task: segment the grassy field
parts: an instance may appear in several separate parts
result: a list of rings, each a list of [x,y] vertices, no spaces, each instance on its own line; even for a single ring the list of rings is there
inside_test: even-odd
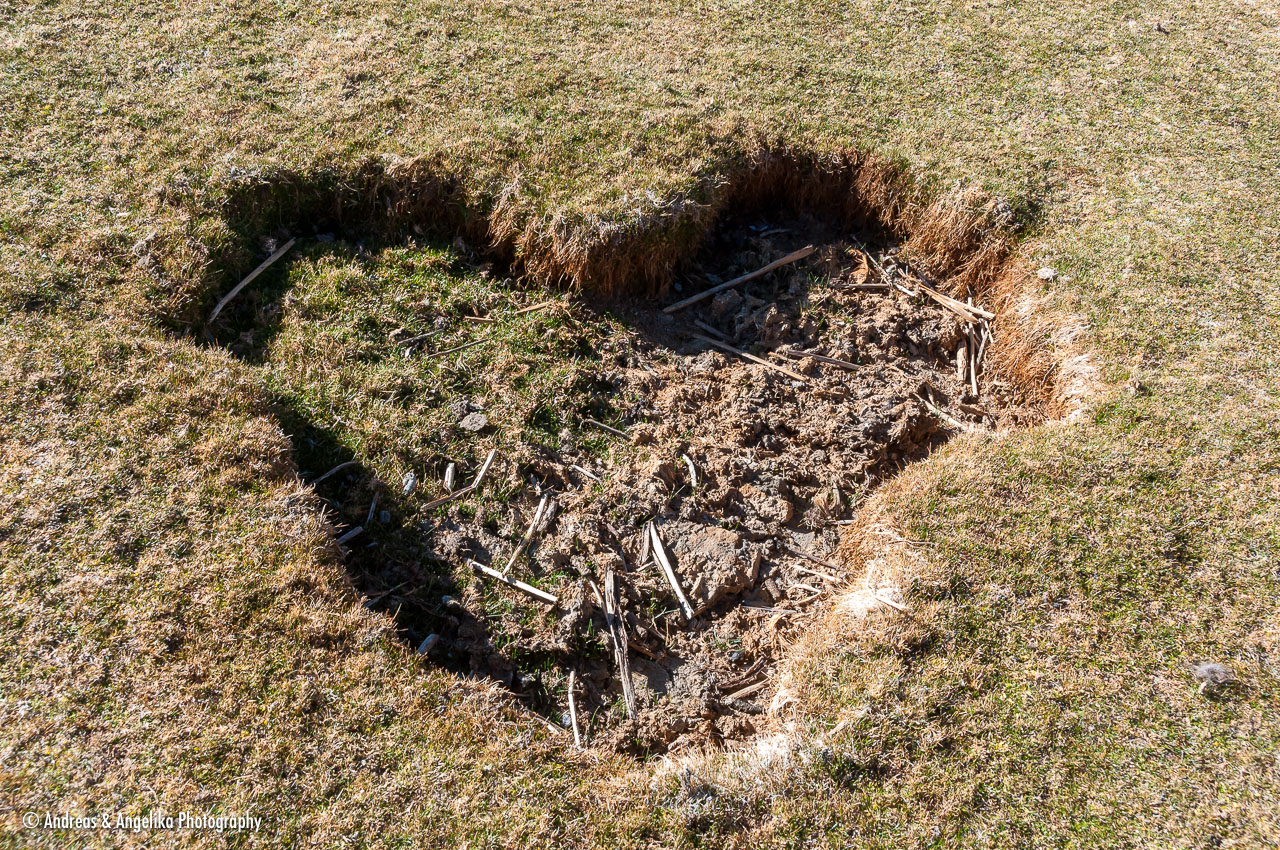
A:
[[[1280,291],[1280,12],[1262,3],[500,3],[0,4],[0,458],[0,842],[7,846],[451,846],[1270,847],[1280,840]],[[414,395],[449,377],[367,360],[368,339],[414,320],[403,306],[428,296],[456,320],[463,303],[532,303],[565,279],[599,289],[615,255],[651,285],[696,236],[701,209],[758,152],[788,150],[820,162],[853,150],[895,165],[902,209],[1003,198],[1018,248],[1004,315],[1025,311],[1057,392],[1087,387],[1073,416],[1019,432],[966,436],[902,474],[865,505],[843,551],[854,574],[870,568],[901,583],[910,612],[860,611],[856,595],[794,646],[787,703],[757,749],[673,765],[584,752],[504,700],[502,688],[430,667],[392,635],[390,618],[363,607],[308,477],[351,455],[393,481],[434,446],[430,413],[378,401],[377,390]],[[272,293],[293,299],[264,337],[205,339],[197,316],[266,255],[262,240],[299,217],[377,245],[371,260],[306,240],[242,307],[265,308]],[[264,820],[256,834],[24,830],[23,812],[143,812],[247,812]],[[555,315],[502,326],[515,354],[544,368],[546,399],[559,383]],[[486,242],[531,274],[515,295],[468,263]],[[1229,664],[1235,684],[1199,694],[1193,664]],[[307,456],[293,416],[324,427],[333,439]],[[370,194],[370,174],[416,196]]]

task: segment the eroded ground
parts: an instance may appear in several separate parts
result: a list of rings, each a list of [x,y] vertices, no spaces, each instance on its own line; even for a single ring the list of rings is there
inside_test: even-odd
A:
[[[681,278],[677,299],[760,267],[808,243],[818,249],[805,259],[668,316],[654,302],[602,305],[538,300],[547,293],[511,293],[478,262],[468,267],[469,288],[385,297],[410,312],[397,324],[383,307],[353,320],[350,300],[304,282],[263,314],[279,324],[265,346],[240,336],[270,373],[297,424],[370,388],[397,400],[377,428],[349,425],[340,413],[327,433],[361,461],[317,484],[340,534],[362,527],[345,541],[353,577],[375,606],[395,615],[405,637],[435,663],[504,682],[525,704],[568,727],[567,676],[574,670],[579,721],[589,742],[643,755],[750,735],[771,696],[774,667],[794,632],[845,578],[825,560],[839,538],[841,522],[877,483],[962,429],[1015,422],[1021,417],[1010,389],[979,370],[976,396],[969,364],[981,349],[982,331],[918,292],[888,250],[869,263],[856,242],[807,219],[748,219],[723,227]],[[289,328],[322,322],[325,309],[342,314],[358,336],[361,326],[390,327],[392,342],[363,348],[354,361],[379,363],[374,378],[354,371],[319,400],[297,385],[309,373],[290,366]],[[613,572],[634,689],[634,717],[629,717],[604,604]],[[475,573],[472,562],[503,571],[526,533],[531,543],[511,565],[510,576],[558,597],[555,608]],[[439,507],[450,463],[458,489],[471,481],[491,447],[497,453],[483,486]],[[649,541],[652,521],[694,616],[687,619]],[[294,441],[315,443],[314,427],[298,425]],[[754,363],[722,346],[756,354],[781,369]],[[370,420],[367,404],[351,419]],[[409,275],[408,293],[424,282]]]

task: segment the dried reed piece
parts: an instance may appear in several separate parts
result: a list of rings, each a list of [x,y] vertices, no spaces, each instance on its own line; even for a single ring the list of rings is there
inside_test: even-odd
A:
[[[716,286],[664,308],[663,313],[671,314],[718,293],[734,287],[767,273],[775,269],[807,257],[815,251],[814,246],[809,245],[770,263],[763,267],[722,284]]]

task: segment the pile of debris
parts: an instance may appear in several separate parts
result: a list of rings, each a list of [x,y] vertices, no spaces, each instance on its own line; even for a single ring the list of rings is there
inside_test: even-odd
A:
[[[622,313],[634,332],[610,341],[617,369],[589,377],[632,405],[613,425],[583,418],[581,431],[561,433],[558,448],[532,447],[517,461],[526,487],[513,499],[509,526],[494,533],[457,508],[460,490],[438,502],[452,507],[429,530],[430,555],[443,563],[469,565],[479,579],[445,604],[440,630],[427,647],[434,655],[504,681],[583,740],[643,755],[751,735],[770,697],[775,666],[792,634],[847,578],[829,557],[852,510],[876,484],[961,430],[991,426],[1010,403],[1010,391],[982,376],[991,312],[945,296],[886,255],[874,258],[855,241],[830,240],[819,251],[804,245],[814,231],[758,227],[725,233],[712,261],[757,271],[724,282],[708,273],[686,277],[700,292],[659,311],[638,304]],[[586,430],[615,442],[604,462],[579,445]],[[510,605],[491,605],[494,593],[511,595]],[[538,661],[519,671],[518,659]]]

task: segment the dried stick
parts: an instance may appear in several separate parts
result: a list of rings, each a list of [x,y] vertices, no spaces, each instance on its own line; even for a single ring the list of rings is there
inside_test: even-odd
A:
[[[516,561],[530,543],[537,527],[542,518],[550,497],[543,496],[525,534],[520,543],[514,551],[506,565],[505,572],[509,574]]]
[[[776,371],[780,372],[796,380],[807,383],[808,378],[787,368],[778,365],[709,337],[693,333],[692,338],[705,342]]]
[[[626,710],[628,718],[634,718],[636,714],[636,707],[634,689],[631,681],[628,651],[628,642],[624,623],[617,606],[616,593],[616,576],[611,567],[606,567],[604,597],[606,621],[613,641],[615,658],[619,671]]]
[[[945,295],[932,288],[915,277],[914,282],[927,294],[940,304],[950,309],[970,323],[977,324],[979,318],[991,320],[995,318],[995,314],[974,305],[970,305]]]
[[[489,341],[490,337],[486,336],[471,341],[448,349],[436,351],[425,355],[423,359],[430,359],[458,352],[480,344],[484,342]]]
[[[648,526],[651,539],[651,545],[654,553],[676,597],[681,610],[687,620],[692,620],[696,614],[680,587],[677,576],[667,556],[659,533],[654,523],[650,522]]]
[[[340,545],[345,543],[360,534],[364,531],[363,526],[357,526],[345,533],[337,539],[337,543]]]
[[[402,340],[395,341],[394,344],[405,347],[409,347],[415,344],[431,337],[436,336],[444,332],[444,329],[437,329]]]
[[[568,686],[568,694],[569,710],[575,746],[578,750],[582,748],[582,740],[577,715],[575,695],[576,675],[576,671],[572,670],[570,672]]]
[[[927,399],[920,399],[928,410],[948,424],[965,431],[974,430],[970,424],[959,421],[953,417]]]
[[[227,304],[251,282],[280,258],[295,244],[296,239],[292,238],[278,249],[256,268],[252,271],[218,302],[209,316],[208,323],[212,323]]]
[[[792,568],[799,572],[822,578],[835,584],[840,584],[841,580],[826,573],[808,568],[797,564],[793,564]]]
[[[537,600],[554,607],[558,602],[558,597],[508,576],[468,558],[467,563],[474,570],[484,575],[523,593]]]
[[[725,700],[729,702],[754,694],[765,688],[769,685],[769,680],[766,678],[757,682],[727,696]]]
[[[481,484],[496,454],[496,449],[492,449],[489,453],[476,478],[470,485],[430,502],[423,506],[422,510],[429,510],[461,497],[477,489]]]
[[[357,460],[351,460],[337,465],[322,475],[310,482],[312,486],[330,477],[341,470],[359,463]]]
[[[620,437],[629,439],[628,434],[620,430],[590,418],[581,420],[586,424],[588,424]]]
[[[838,565],[806,553],[798,549],[788,547],[788,551],[797,556],[809,561],[836,571],[842,571],[842,568]]]
[[[972,326],[968,330],[967,336],[968,342],[968,350],[970,357],[969,370],[970,388],[975,399],[979,397],[978,376],[977,378],[978,366],[978,342]]]
[[[698,485],[698,479],[694,463],[690,457],[686,454],[682,454],[681,457],[684,461],[687,467],[690,477],[691,487],[696,489]]]
[[[827,356],[809,352],[797,351],[790,349],[780,349],[779,351],[787,356],[796,357],[807,357],[818,362],[839,367],[851,371],[858,371],[858,366],[850,362]]]
[[[711,296],[746,282],[780,267],[802,259],[813,253],[815,248],[810,245],[785,256],[759,269],[709,289],[664,308],[664,313],[671,314]]]
[[[902,613],[905,613],[909,610],[904,606],[879,594],[878,592],[872,590],[871,594],[872,598],[881,603]]]
[[[695,319],[693,323],[696,326],[714,336],[723,339],[727,339],[726,335],[713,326],[699,319]]]
[[[545,308],[554,304],[558,303],[558,299],[552,299],[519,309],[511,313],[512,316],[522,315],[531,312]]]
[[[635,640],[628,638],[628,645],[631,650],[643,655],[651,660],[657,660],[657,655],[647,647]]]

